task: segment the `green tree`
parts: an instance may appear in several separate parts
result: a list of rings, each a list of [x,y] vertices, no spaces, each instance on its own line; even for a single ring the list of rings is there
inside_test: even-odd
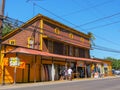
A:
[[[10,32],[11,32],[13,28],[12,27],[10,24],[3,24],[2,35],[3,36],[4,36]]]
[[[112,68],[117,70],[120,69],[120,59],[116,59],[111,57],[108,57],[104,59],[111,60],[112,62]]]
[[[90,37],[91,46],[95,46],[94,40],[96,39],[92,32],[88,32],[88,34]]]

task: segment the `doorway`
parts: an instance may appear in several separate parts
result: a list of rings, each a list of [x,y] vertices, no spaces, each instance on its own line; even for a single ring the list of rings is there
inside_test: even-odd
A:
[[[26,64],[25,69],[23,69],[22,75],[23,79],[22,79],[24,83],[30,82],[30,64]]]
[[[77,67],[77,68],[79,75],[80,78],[85,78],[85,68],[83,67]]]

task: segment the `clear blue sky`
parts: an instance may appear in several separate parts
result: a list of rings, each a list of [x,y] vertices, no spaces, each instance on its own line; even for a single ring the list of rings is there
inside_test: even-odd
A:
[[[39,13],[49,17],[62,23],[71,27],[80,26],[78,25],[86,24],[86,25],[78,27],[75,29],[85,33],[90,32],[92,32],[96,38],[95,43],[97,45],[120,51],[120,14],[116,15],[114,15],[120,12],[120,0],[6,0],[5,7],[5,15],[8,15],[9,17],[17,19],[25,22],[26,21],[30,19]],[[110,52],[94,49],[92,50],[91,51],[91,56],[97,57],[100,58],[111,57],[120,59],[120,53]],[[112,17],[100,20],[97,19],[110,16],[113,15]],[[85,23],[87,23],[95,20],[98,20],[98,21],[87,24]],[[65,20],[69,21],[69,23],[65,21]],[[33,6],[33,2],[35,3]],[[57,17],[59,16],[60,18]],[[64,20],[61,19],[66,19]],[[52,15],[51,13],[52,11]]]

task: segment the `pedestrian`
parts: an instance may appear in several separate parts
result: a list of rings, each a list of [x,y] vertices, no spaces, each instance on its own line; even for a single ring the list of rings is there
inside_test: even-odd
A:
[[[61,69],[59,74],[60,76],[60,80],[64,80],[64,71],[65,70]]]
[[[68,78],[68,73],[67,66],[64,71],[64,76],[66,81]]]
[[[99,77],[98,72],[95,72],[94,77],[94,78],[98,78]]]
[[[72,67],[69,67],[68,72],[68,79],[71,80],[72,80],[72,72],[73,72],[71,68]]]

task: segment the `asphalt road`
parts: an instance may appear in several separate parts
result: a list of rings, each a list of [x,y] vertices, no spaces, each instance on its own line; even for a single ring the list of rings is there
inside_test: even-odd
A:
[[[54,84],[40,85],[39,84],[33,85],[31,84],[27,86],[23,87],[21,86],[12,88],[0,89],[1,90],[120,90],[120,78],[116,78],[112,79],[107,79],[93,80],[78,81],[69,81],[65,83],[59,83],[55,84],[54,82]]]

